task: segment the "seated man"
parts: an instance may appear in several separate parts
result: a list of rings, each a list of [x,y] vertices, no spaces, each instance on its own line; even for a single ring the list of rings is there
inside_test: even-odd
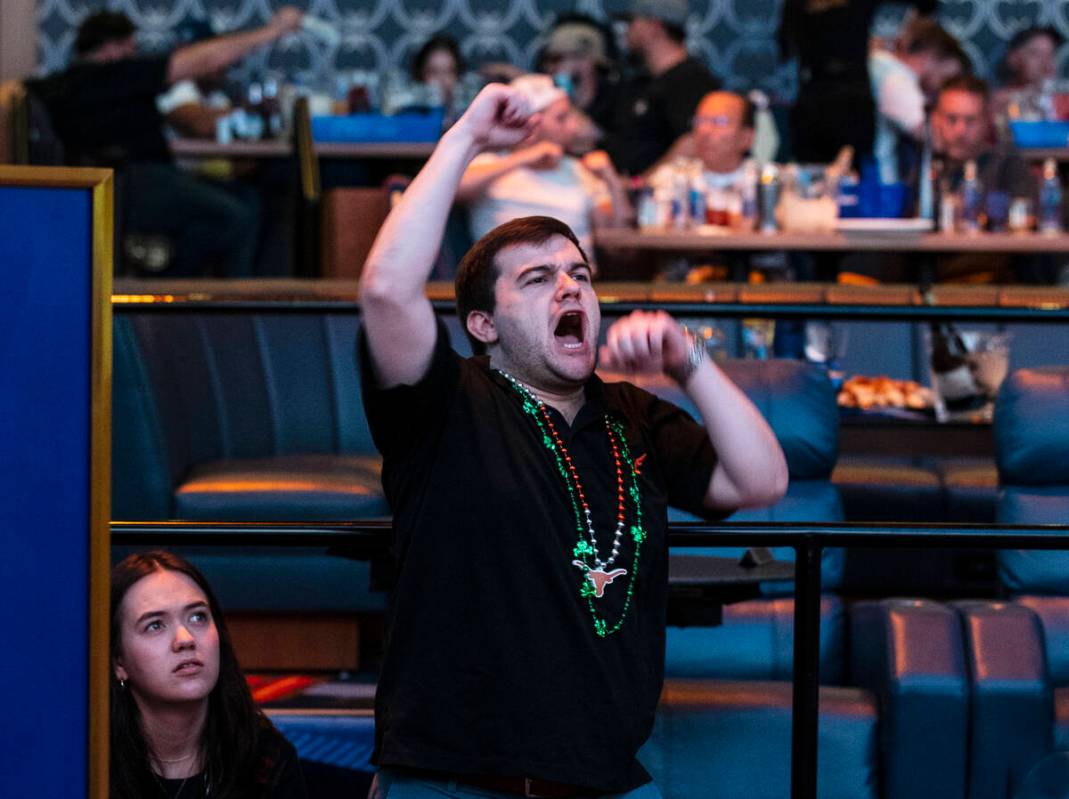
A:
[[[895,53],[874,49],[869,58],[869,72],[877,111],[874,150],[880,182],[887,184],[903,181],[913,170],[925,133],[925,112],[927,100],[932,98],[946,80],[968,70],[968,60],[957,41],[933,20],[915,20],[904,33]]]
[[[471,233],[476,240],[495,227],[514,218],[533,215],[548,215],[562,220],[574,230],[585,252],[593,253],[593,228],[597,225],[624,225],[630,216],[630,206],[622,183],[604,152],[591,152],[579,160],[567,154],[577,134],[576,120],[568,96],[545,75],[526,75],[513,80],[512,87],[521,94],[538,117],[528,138],[510,151],[483,154],[473,160],[462,178],[456,198],[469,205]]]
[[[679,158],[695,158],[701,161],[704,181],[711,188],[729,188],[739,186],[747,171],[748,158],[755,138],[755,106],[747,97],[728,91],[714,91],[706,95],[699,104],[693,117],[692,131],[679,138],[669,152],[651,172],[651,182],[657,182]]]
[[[298,27],[302,14],[294,8],[284,7],[262,28],[206,40],[159,55],[138,56],[133,23],[121,12],[96,12],[82,21],[75,44],[78,60],[64,71],[27,86],[44,101],[71,164],[113,167],[120,171],[122,224],[126,232],[162,234],[175,241],[175,257],[168,276],[202,275],[215,262],[228,278],[253,274],[258,213],[223,190],[176,168],[164,135],[164,120],[156,104],[157,96],[175,82],[211,74]]]
[[[960,189],[965,166],[969,161],[975,161],[982,194],[981,207],[988,208],[988,198],[994,193],[1002,193],[1006,207],[1012,198],[1026,198],[1035,209],[1037,190],[1035,179],[1028,166],[1010,146],[992,146],[989,88],[984,81],[973,76],[960,76],[949,81],[939,90],[931,116],[933,162],[941,176],[942,189],[955,194]],[[1011,277],[1007,272],[1012,260],[1003,255],[945,257],[940,260],[939,269],[942,278],[958,277],[966,266],[975,275],[979,264],[991,278],[1006,279]],[[1050,269],[1045,264],[1048,260],[1037,255],[1013,259],[1012,264],[1019,278],[1031,282],[1049,282],[1053,278],[1039,274]]]
[[[787,473],[783,452],[761,414],[674,319],[664,312],[636,312],[612,324],[600,349],[602,315],[586,256],[568,226],[545,216],[512,220],[488,233],[463,257],[456,283],[459,321],[479,356],[463,359],[451,348],[445,326],[437,320],[425,290],[455,191],[468,161],[482,150],[512,148],[528,136],[533,118],[521,92],[495,83],[485,88],[439,144],[380,230],[361,276],[361,372],[369,427],[383,458],[384,488],[393,511],[394,584],[387,616],[388,634],[376,696],[375,750],[379,787],[390,799],[503,795],[658,799],[660,794],[635,756],[650,734],[663,681],[668,566],[667,503],[715,518],[736,507],[773,503],[786,491]],[[604,382],[593,372],[598,359],[604,368],[668,375],[689,396],[705,423],[703,427],[678,408],[626,382]]]

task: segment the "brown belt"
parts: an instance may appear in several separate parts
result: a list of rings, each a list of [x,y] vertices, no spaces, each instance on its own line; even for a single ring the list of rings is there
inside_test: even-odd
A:
[[[419,777],[460,784],[491,791],[513,794],[518,796],[545,799],[571,799],[577,797],[591,797],[599,795],[596,791],[578,786],[534,778],[486,775],[453,774],[437,772],[426,772],[421,770],[412,773]]]

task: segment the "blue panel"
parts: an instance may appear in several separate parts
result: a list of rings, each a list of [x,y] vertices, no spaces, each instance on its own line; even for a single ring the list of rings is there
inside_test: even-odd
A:
[[[2,694],[4,744],[0,749],[0,795],[63,799],[85,795],[87,782],[88,567],[90,454],[91,250],[91,191],[83,189],[0,188],[0,376],[0,447],[0,607],[5,608],[7,649],[16,656],[5,658]]]

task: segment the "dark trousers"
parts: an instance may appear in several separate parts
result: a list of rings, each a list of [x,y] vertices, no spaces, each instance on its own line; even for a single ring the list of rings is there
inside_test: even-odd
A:
[[[174,259],[164,276],[187,277],[215,274],[224,277],[245,277],[253,275],[260,220],[260,202],[254,189],[236,186],[232,189],[197,177],[172,164],[131,164],[124,169],[122,180],[123,223],[125,232],[165,235],[174,243]]]

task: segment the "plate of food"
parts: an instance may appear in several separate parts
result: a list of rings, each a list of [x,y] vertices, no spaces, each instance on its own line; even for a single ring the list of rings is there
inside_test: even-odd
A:
[[[836,399],[840,408],[853,409],[860,412],[899,414],[903,411],[926,416],[934,412],[934,395],[931,389],[911,380],[894,379],[883,375],[877,376],[856,375],[845,380]]]

